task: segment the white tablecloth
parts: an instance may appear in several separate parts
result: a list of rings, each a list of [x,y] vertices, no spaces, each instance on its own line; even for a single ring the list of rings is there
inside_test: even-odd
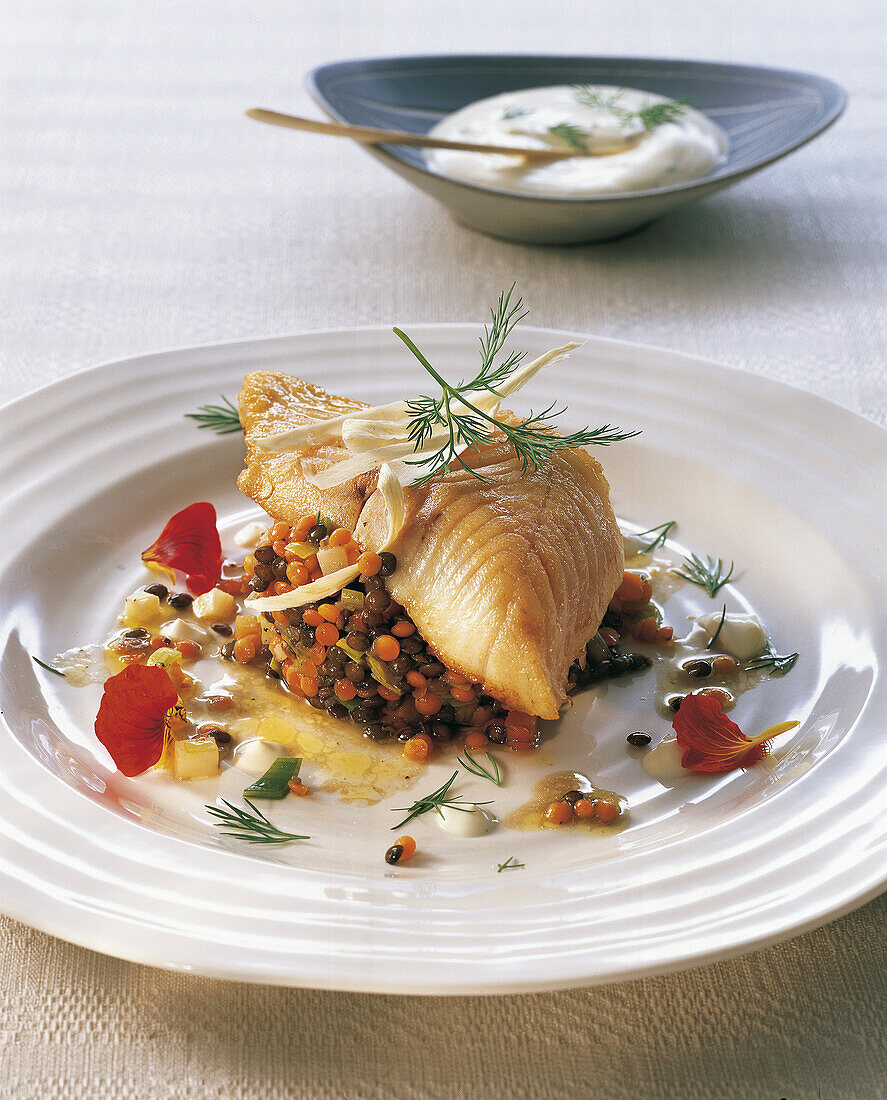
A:
[[[5,400],[95,362],[165,346],[337,325],[478,318],[499,289],[516,279],[537,324],[598,332],[691,351],[804,386],[879,420],[887,420],[884,290],[884,14],[880,0],[680,0],[652,5],[648,0],[508,0],[229,2],[11,0],[0,13],[2,198],[0,394]],[[7,920],[0,920],[0,1095],[16,1097],[436,1097],[791,1098],[887,1096],[885,901],[883,897],[833,925],[765,952],[693,972],[596,990],[506,998],[411,999],[251,987],[150,970],[78,949]],[[443,211],[348,144],[259,127],[241,116],[249,104],[310,113],[301,73],[324,60],[361,55],[483,50],[668,55],[780,65],[822,72],[844,84],[852,97],[847,115],[818,142],[728,193],[680,212],[621,243],[545,250],[493,241],[456,226]]]

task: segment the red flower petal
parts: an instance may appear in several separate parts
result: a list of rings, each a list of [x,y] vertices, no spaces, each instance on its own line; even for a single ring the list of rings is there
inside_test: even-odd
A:
[[[130,777],[140,774],[157,762],[163,753],[167,713],[178,703],[177,693],[166,671],[162,667],[132,664],[106,682],[95,725],[95,732],[98,739],[109,751],[119,771]]]
[[[196,596],[213,589],[220,579],[223,559],[214,506],[207,502],[199,502],[190,505],[173,516],[167,523],[157,540],[141,554],[143,562],[161,569],[174,577],[173,570],[183,573],[186,577],[188,589]]]
[[[764,757],[768,750],[766,740],[753,741],[747,738],[735,723],[724,714],[716,697],[691,693],[684,698],[673,720],[673,726],[679,746],[684,750],[681,763],[684,768],[698,772],[713,773],[725,772],[739,767],[746,768],[751,767]]]

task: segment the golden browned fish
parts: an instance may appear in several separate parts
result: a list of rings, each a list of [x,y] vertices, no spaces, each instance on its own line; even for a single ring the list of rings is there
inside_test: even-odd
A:
[[[623,573],[622,538],[610,504],[608,484],[599,463],[581,449],[557,452],[544,467],[524,472],[512,448],[501,435],[477,452],[465,452],[462,458],[489,480],[481,481],[459,468],[425,486],[405,488],[406,522],[387,549],[397,556],[397,570],[385,581],[392,598],[402,605],[424,639],[447,667],[463,674],[508,708],[553,720],[566,699],[567,672],[596,631]],[[304,480],[295,455],[266,453],[256,441],[285,430],[367,408],[361,403],[332,395],[297,378],[278,373],[256,372],[245,377],[238,404],[246,442],[246,464],[237,484],[274,518],[292,524],[313,510],[352,530],[364,548],[378,550],[384,545],[388,530],[386,507],[376,490],[376,470],[322,492]],[[333,442],[320,447],[313,455],[325,465],[350,456],[344,444]]]

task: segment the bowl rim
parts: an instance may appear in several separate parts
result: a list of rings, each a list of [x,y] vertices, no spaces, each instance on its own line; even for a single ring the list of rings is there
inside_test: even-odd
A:
[[[720,189],[780,160],[812,141],[835,123],[845,111],[849,99],[846,90],[830,78],[802,70],[699,59],[614,55],[493,53],[478,52],[453,54],[410,54],[340,59],[316,66],[303,75],[303,85],[318,105],[332,120],[348,123],[347,119],[333,108],[317,83],[321,75],[335,69],[348,69],[407,61],[416,63],[461,62],[469,63],[487,59],[527,62],[601,62],[715,69],[767,76],[789,76],[832,95],[834,102],[812,130],[772,154],[745,167],[713,172],[699,178],[667,186],[635,191],[582,196],[546,195],[505,190],[461,179],[438,172],[425,165],[413,164],[393,151],[394,145],[363,145],[366,151],[396,171],[416,172],[447,184],[502,199],[564,204],[631,202],[713,187]]]

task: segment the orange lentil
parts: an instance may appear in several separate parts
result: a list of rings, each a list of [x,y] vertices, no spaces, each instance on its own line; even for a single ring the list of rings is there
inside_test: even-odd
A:
[[[739,669],[739,664],[734,658],[727,656],[717,656],[712,661],[712,668],[715,673],[719,675],[729,675],[734,673]]]
[[[613,803],[605,800],[595,800],[592,804],[595,818],[605,824],[613,822],[619,815],[619,807]]]
[[[289,582],[295,587],[297,587],[307,583],[309,574],[303,563],[297,560],[289,563],[286,571]]]
[[[360,555],[357,563],[362,575],[368,577],[378,575],[382,564],[380,555],[374,552],[368,551]]]
[[[306,609],[302,614],[302,618],[305,624],[312,627],[318,627],[324,620],[317,610],[311,609]]]
[[[317,694],[318,688],[318,681],[316,678],[312,678],[301,676],[300,679],[299,684],[306,697],[313,697]]]
[[[229,578],[220,580],[216,587],[229,594],[236,596],[241,594],[242,582],[242,578]]]
[[[282,521],[278,521],[273,525],[268,533],[268,537],[269,541],[272,545],[279,541],[284,541],[289,539],[291,533],[289,525]]]
[[[391,634],[398,638],[403,638],[408,637],[415,633],[416,629],[413,623],[406,620],[402,620],[394,623],[390,629]]]
[[[327,654],[326,647],[322,644],[318,642],[308,650],[307,654],[310,660],[318,667],[324,663]]]
[[[294,778],[289,780],[287,785],[290,791],[295,795],[301,797],[308,795],[311,789],[297,778]]]
[[[251,553],[245,557],[243,564],[244,573],[248,576],[253,576],[255,565],[255,559],[254,554]]]
[[[202,651],[200,646],[197,642],[189,640],[184,640],[175,643],[175,647],[184,658],[190,660],[195,659],[200,656]]]
[[[332,646],[339,640],[339,630],[330,622],[325,622],[316,628],[315,635],[317,642],[325,646]]]
[[[167,647],[167,640],[162,636],[152,636],[150,643],[150,651],[152,652],[160,648]]]
[[[361,553],[359,547],[355,544],[346,547],[346,561],[349,566],[357,564]]]
[[[292,529],[291,534],[292,539],[299,542],[304,541],[309,531],[317,522],[317,514],[309,516],[305,516],[301,518],[296,526]]]
[[[673,627],[665,627],[663,626],[658,629],[656,637],[656,643],[661,645],[669,643],[673,640],[674,632]]]
[[[544,813],[544,820],[550,824],[561,825],[571,820],[573,813],[572,807],[567,803],[558,801],[550,804],[546,809]]]
[[[329,547],[343,547],[349,545],[352,541],[352,534],[347,528],[337,528],[329,537]]]
[[[467,677],[460,673],[454,670],[446,670],[445,677],[450,684],[463,685],[468,683]]]
[[[403,754],[406,758],[418,762],[424,761],[429,758],[433,751],[433,743],[431,739],[427,734],[419,733],[410,738],[404,745]]]
[[[275,554],[280,558],[284,558],[287,550],[287,543],[279,539],[272,544],[272,548]]]
[[[535,744],[536,738],[535,732],[529,730],[522,726],[509,725],[506,725],[506,732],[507,742],[512,745],[531,745]]]
[[[303,564],[307,571],[311,574],[316,571],[319,571],[319,566],[316,552],[303,559]]]
[[[656,619],[652,617],[648,617],[637,621],[633,626],[631,632],[632,636],[637,640],[643,642],[651,643],[655,640],[659,630],[659,625]]]
[[[475,700],[474,687],[455,684],[450,687],[450,694],[455,701],[459,702],[471,702]]]
[[[301,694],[299,668],[294,664],[284,665],[282,669],[282,673],[284,680],[289,688]]]
[[[600,628],[599,633],[601,638],[607,646],[612,646],[617,644],[619,640],[619,636],[617,632],[610,628]]]
[[[238,615],[235,620],[234,629],[234,637],[239,638],[249,634],[260,634],[260,625],[258,617],[253,615]]]
[[[376,689],[379,696],[387,701],[392,702],[400,698],[400,693],[392,689],[390,689],[384,686],[380,686]]]
[[[697,694],[710,696],[718,700],[722,710],[725,710],[733,701],[729,692],[718,688],[702,688]]]
[[[274,594],[289,594],[292,590],[292,585],[286,581],[279,580],[274,582],[273,589]]]
[[[426,677],[417,671],[413,670],[406,674],[406,681],[413,687],[420,691],[420,693],[424,693],[427,685]]]
[[[649,601],[652,595],[652,587],[649,580],[640,574],[625,570],[622,581],[615,594],[617,598],[629,602],[644,602]]]
[[[319,566],[312,569],[309,575],[309,581],[313,582],[314,581],[321,579],[324,575],[322,571]]]
[[[594,815],[594,803],[586,798],[581,798],[576,801],[573,806],[573,812],[576,818],[582,820],[590,818]]]
[[[337,679],[334,686],[335,693],[340,700],[347,701],[352,699],[356,696],[357,690],[354,684],[346,678]]]
[[[235,705],[235,701],[232,696],[224,695],[214,695],[212,696],[206,696],[204,700],[209,710],[217,711],[225,711],[230,709]]]
[[[416,844],[415,839],[408,835],[398,837],[394,843],[403,849],[403,853],[398,862],[408,861],[412,857],[416,850]]]
[[[297,667],[300,675],[310,678],[315,678],[317,674],[317,667],[310,659],[306,658],[297,663]]]
[[[420,715],[429,716],[436,714],[441,708],[442,704],[440,698],[431,692],[426,692],[425,694],[414,697],[414,704],[417,711]]]
[[[400,643],[392,636],[383,634],[375,639],[372,646],[374,654],[381,660],[390,662],[396,659],[400,654]]]
[[[260,639],[255,635],[251,635],[238,639],[235,643],[233,649],[234,659],[240,663],[248,663],[256,657],[261,647]]]
[[[521,726],[535,733],[538,723],[538,718],[527,713],[514,710],[510,710],[507,715],[506,725],[517,726]]]
[[[489,744],[489,740],[485,734],[479,731],[471,731],[466,737],[464,742],[466,749],[479,749],[483,748]]]
[[[286,614],[281,611],[271,612],[272,620],[286,629],[288,626],[288,620]]]
[[[332,603],[323,603],[318,606],[317,610],[319,615],[328,622],[335,622],[339,615],[338,609]]]

